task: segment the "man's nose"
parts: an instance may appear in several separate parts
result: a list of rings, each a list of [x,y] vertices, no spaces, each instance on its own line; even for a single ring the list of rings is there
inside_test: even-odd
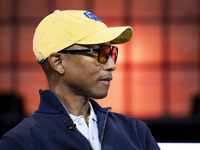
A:
[[[105,64],[104,63],[104,68],[105,70],[114,71],[116,69],[116,65],[114,61],[110,55],[109,58]]]

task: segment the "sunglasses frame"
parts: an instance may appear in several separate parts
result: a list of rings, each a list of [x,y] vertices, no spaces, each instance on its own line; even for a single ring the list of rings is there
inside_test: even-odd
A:
[[[98,62],[102,64],[106,63],[109,58],[110,57],[107,57],[105,62],[101,63],[103,62],[100,62],[100,56],[101,48],[104,46],[108,46],[110,49],[109,55],[107,55],[112,57],[113,49],[116,48],[117,50],[116,51],[117,53],[115,57],[116,57],[116,60],[114,61],[116,64],[118,53],[118,48],[115,46],[106,45],[102,45],[98,48],[94,48],[82,49],[66,50],[66,48],[58,52],[59,53],[70,53],[85,52],[98,52]]]

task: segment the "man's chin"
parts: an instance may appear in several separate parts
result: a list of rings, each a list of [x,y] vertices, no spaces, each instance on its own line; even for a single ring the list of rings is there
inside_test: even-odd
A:
[[[106,97],[107,96],[107,92],[106,94],[102,94],[93,96],[90,98],[97,99],[102,99]]]

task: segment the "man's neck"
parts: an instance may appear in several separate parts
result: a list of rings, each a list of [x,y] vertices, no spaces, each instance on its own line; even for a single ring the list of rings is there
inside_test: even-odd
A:
[[[85,119],[88,115],[89,109],[89,98],[86,98],[82,96],[73,96],[69,94],[63,94],[65,95],[59,94],[58,94],[54,92],[54,93],[61,102],[65,108],[67,112],[75,116],[80,116],[80,115],[84,116]]]
[[[88,115],[87,115],[89,108],[89,97],[85,97],[85,96],[78,95],[68,87],[60,81],[60,76],[58,76],[53,78],[52,82],[49,82],[49,86],[50,90],[54,93],[61,102],[65,108],[67,112],[75,116],[78,116],[83,115],[85,119]]]

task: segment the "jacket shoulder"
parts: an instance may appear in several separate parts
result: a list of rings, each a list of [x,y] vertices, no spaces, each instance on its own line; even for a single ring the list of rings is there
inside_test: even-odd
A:
[[[147,128],[148,128],[145,122],[142,121],[134,117],[128,116],[122,114],[111,112],[109,112],[108,117],[114,122],[121,124],[123,127],[123,125],[127,125],[130,126],[130,124],[133,128],[133,126],[139,128],[137,129],[142,128],[144,128],[142,129]]]
[[[108,116],[107,125],[107,126],[110,130],[110,131],[106,130],[111,134],[111,130],[113,134],[114,133],[118,133],[119,135],[116,136],[121,137],[127,137],[127,142],[128,140],[132,141],[132,144],[139,145],[145,149],[150,150],[154,149],[155,150],[159,150],[157,143],[151,133],[146,123],[134,117],[127,116],[125,115],[112,112],[109,112]],[[122,141],[122,138],[121,140],[118,141]]]
[[[14,138],[15,140],[15,138],[19,139],[21,137],[27,137],[28,134],[29,136],[30,130],[32,130],[34,127],[35,129],[34,120],[33,118],[26,118],[22,120],[19,124],[9,131],[2,136],[2,138],[6,137],[10,138]]]
[[[33,146],[29,143],[31,143],[31,141],[36,141],[34,142],[40,143],[41,139],[38,137],[42,137],[40,135],[39,129],[37,125],[38,120],[35,120],[35,118],[31,116],[31,117],[23,119],[19,124],[9,131],[3,135],[0,141],[7,144],[4,146],[9,146],[9,143],[13,142],[13,145],[19,145],[19,146],[24,148],[33,149],[29,147]]]

